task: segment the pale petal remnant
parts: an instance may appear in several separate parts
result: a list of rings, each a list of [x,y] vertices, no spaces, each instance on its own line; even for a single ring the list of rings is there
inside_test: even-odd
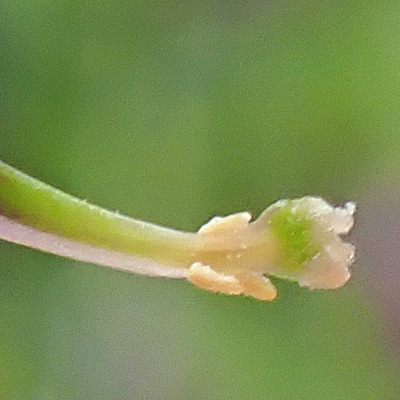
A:
[[[349,280],[350,276],[349,268],[354,261],[355,251],[354,246],[344,241],[340,236],[346,234],[350,231],[354,224],[354,215],[356,207],[355,203],[350,202],[346,203],[344,207],[334,207],[319,197],[305,197],[301,199],[291,201],[287,201],[281,206],[289,206],[290,210],[293,215],[301,215],[304,219],[309,221],[309,238],[311,245],[318,248],[311,260],[305,262],[302,269],[287,277],[298,279],[300,285],[308,287],[312,289],[335,289],[341,287]]]
[[[314,226],[314,240],[321,246],[321,250],[306,267],[302,275],[299,280],[300,285],[308,287],[312,289],[335,289],[341,287],[349,280],[350,276],[349,268],[354,261],[355,257],[355,247],[342,239],[341,236],[349,233],[354,224],[354,215],[356,208],[355,203],[350,202],[346,203],[344,207],[333,207],[321,198],[305,198],[304,206],[313,204],[312,211],[312,218]]]
[[[346,234],[353,228],[356,205],[350,201],[343,207],[334,207],[321,198],[310,196],[295,200],[280,200],[271,206],[255,221],[251,222],[251,213],[239,213],[224,217],[215,217],[199,230],[200,246],[201,250],[189,269],[187,279],[195,285],[209,291],[234,295],[242,294],[263,300],[273,300],[277,294],[276,289],[267,277],[268,275],[297,281],[302,286],[312,289],[335,289],[344,285],[350,277],[349,267],[354,261],[354,246],[344,241],[341,236]]]
[[[354,224],[354,215],[356,208],[356,204],[353,202],[347,202],[344,207],[334,207],[328,203],[321,197],[316,197],[308,196],[301,199],[292,201],[294,211],[303,208],[308,211],[311,218],[316,218],[323,219],[328,229],[332,229],[336,234],[346,234],[350,231]]]
[[[252,215],[247,212],[240,212],[224,217],[218,216],[214,217],[199,229],[198,233],[203,234],[217,233],[223,231],[234,231],[238,229],[246,226],[251,221]]]
[[[227,275],[217,272],[210,267],[199,262],[192,264],[187,274],[187,280],[194,285],[206,290],[216,293],[222,293],[230,295],[239,295],[243,293],[243,289],[237,277],[233,275]]]
[[[217,272],[207,265],[197,262],[190,266],[187,276],[187,280],[196,286],[208,291],[230,295],[243,295],[255,298],[256,299],[266,301],[271,301],[275,299],[277,295],[277,291],[273,284],[270,281],[270,280],[261,274],[251,274],[239,276],[229,275]]]

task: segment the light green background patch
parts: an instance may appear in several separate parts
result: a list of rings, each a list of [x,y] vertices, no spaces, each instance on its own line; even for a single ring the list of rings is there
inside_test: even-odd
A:
[[[335,203],[358,201],[361,226],[366,193],[377,182],[398,182],[400,143],[399,3],[391,1],[186,1],[59,1],[25,0],[0,2],[0,105],[0,158],[38,178],[79,197],[145,220],[194,231],[213,216],[248,210],[257,215],[276,199],[320,195]],[[364,290],[364,264],[356,263],[352,280],[341,291],[311,292],[286,282],[277,282],[281,297],[271,304],[203,292],[184,282],[148,278],[110,271],[0,242],[0,398],[16,400],[159,399],[183,400],[400,399],[400,369],[382,329],[381,316]]]

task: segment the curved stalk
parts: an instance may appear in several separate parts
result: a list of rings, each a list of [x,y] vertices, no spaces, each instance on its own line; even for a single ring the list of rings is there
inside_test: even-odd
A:
[[[184,232],[131,218],[102,208],[78,199],[33,178],[0,161],[0,239],[78,260],[142,274],[175,278],[186,278],[194,284],[208,290],[230,294],[243,294],[264,300],[270,300],[276,296],[276,290],[264,274],[268,274],[299,281],[301,285],[313,288],[335,288],[343,285],[349,278],[348,267],[353,260],[354,250],[352,246],[342,242],[339,235],[348,233],[353,223],[354,204],[349,203],[343,208],[333,208],[320,198],[310,197],[292,201],[282,200],[269,208],[253,223],[249,213],[238,213],[224,218],[216,217],[207,224],[197,233]]]

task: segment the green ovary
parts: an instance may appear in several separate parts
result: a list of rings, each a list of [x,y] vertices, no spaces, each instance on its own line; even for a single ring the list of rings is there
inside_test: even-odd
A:
[[[281,268],[289,272],[297,272],[303,269],[304,265],[308,262],[320,251],[320,247],[313,241],[312,225],[312,221],[304,210],[298,210],[293,212],[290,205],[286,205],[281,209],[275,212],[269,223],[272,233],[279,243],[282,251]]]

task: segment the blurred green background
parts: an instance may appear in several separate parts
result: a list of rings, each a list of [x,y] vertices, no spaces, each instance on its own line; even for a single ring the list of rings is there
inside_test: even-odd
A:
[[[268,399],[371,399],[396,400],[400,398],[399,337],[394,329],[387,329],[400,307],[387,311],[378,298],[386,286],[377,288],[376,277],[384,274],[368,255],[377,244],[375,229],[380,239],[387,228],[368,221],[371,209],[380,210],[389,200],[398,204],[400,168],[400,3],[396,1],[240,1],[25,0],[0,2],[0,159],[74,195],[139,218],[187,230],[195,230],[213,215],[248,210],[258,215],[267,205],[281,197],[295,198],[310,194],[321,195],[338,204],[350,199],[359,203],[358,225],[351,239],[361,246],[351,282],[338,292],[311,292],[277,280],[280,298],[272,304],[202,292],[185,282],[135,276],[64,259],[0,242],[0,398],[8,400],[87,399]]]

